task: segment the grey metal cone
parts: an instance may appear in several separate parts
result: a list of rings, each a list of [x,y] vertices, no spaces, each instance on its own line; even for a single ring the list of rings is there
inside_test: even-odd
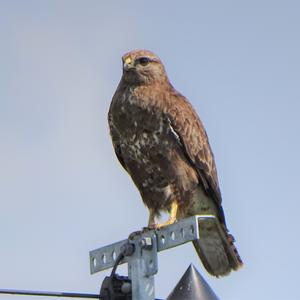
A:
[[[219,299],[208,284],[192,264],[191,264],[186,271],[176,286],[166,300],[219,300]]]

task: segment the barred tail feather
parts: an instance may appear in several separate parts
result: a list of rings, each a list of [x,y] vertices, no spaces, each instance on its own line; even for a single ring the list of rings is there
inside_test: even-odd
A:
[[[233,270],[237,270],[243,265],[242,261],[234,244],[234,239],[232,235],[228,233],[225,226],[220,225],[218,220],[215,218],[208,219],[199,219],[199,229],[200,239],[193,242],[195,248],[204,266],[208,272],[212,275],[217,277],[224,276],[228,274]]]

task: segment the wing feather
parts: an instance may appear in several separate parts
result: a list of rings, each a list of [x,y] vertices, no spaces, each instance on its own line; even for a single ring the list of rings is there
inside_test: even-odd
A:
[[[185,97],[177,93],[174,93],[171,98],[171,106],[167,113],[167,117],[174,132],[179,137],[181,146],[187,157],[192,164],[196,169],[202,184],[207,194],[210,195],[217,205],[219,209],[221,219],[225,224],[225,220],[223,210],[221,206],[222,199],[218,181],[217,172],[213,153],[211,149],[207,135],[203,125],[197,114]]]

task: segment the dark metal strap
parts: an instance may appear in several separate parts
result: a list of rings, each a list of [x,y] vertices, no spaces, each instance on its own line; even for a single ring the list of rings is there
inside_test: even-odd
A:
[[[58,292],[38,291],[21,290],[5,289],[0,289],[0,294],[22,295],[42,296],[55,297],[75,298],[82,298],[99,299],[101,300],[97,294],[74,293],[70,292]]]

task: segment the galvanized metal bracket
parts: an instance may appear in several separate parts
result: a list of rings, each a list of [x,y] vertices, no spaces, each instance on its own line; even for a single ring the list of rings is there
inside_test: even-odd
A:
[[[156,230],[143,231],[136,233],[134,239],[125,239],[115,243],[90,251],[89,255],[90,259],[90,270],[91,274],[113,267],[115,263],[116,259],[123,250],[124,245],[128,243],[136,244],[139,249],[150,236],[155,241],[155,245],[153,248],[157,247],[156,251],[159,252],[200,238],[199,229],[198,224],[208,219],[213,219],[217,221],[213,215],[197,215],[179,221],[175,223]],[[126,256],[120,263],[127,263],[131,256]]]
[[[90,251],[90,268],[91,274],[110,268],[114,266],[119,255],[123,253],[124,257],[118,264],[128,263],[128,276],[131,280],[132,286],[132,300],[151,300],[155,298],[154,287],[154,275],[158,272],[157,253],[164,250],[178,246],[185,243],[199,239],[201,242],[201,223],[214,222],[216,226],[220,226],[218,220],[212,215],[197,215],[179,221],[171,225],[166,226],[160,229],[146,230],[131,234],[128,238],[113,244]],[[126,254],[126,249],[128,249],[128,243],[133,250]]]

